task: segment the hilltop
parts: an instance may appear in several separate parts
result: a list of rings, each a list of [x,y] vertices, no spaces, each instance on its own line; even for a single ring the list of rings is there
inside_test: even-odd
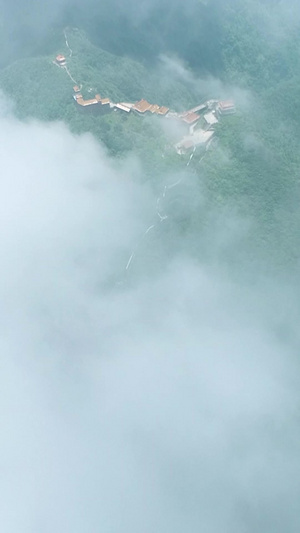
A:
[[[178,109],[190,108],[202,95],[198,94],[187,85],[165,74],[157,69],[150,69],[135,60],[125,57],[118,57],[91,44],[84,32],[77,29],[68,29],[66,35],[62,31],[53,42],[53,52],[45,56],[19,59],[0,72],[0,86],[15,104],[17,115],[23,119],[31,117],[43,120],[64,120],[75,133],[91,132],[107,146],[112,153],[119,154],[127,152],[134,148],[138,154],[150,149],[154,159],[157,150],[161,155],[161,148],[167,141],[159,124],[154,120],[141,122],[136,116],[127,117],[120,114],[112,114],[100,117],[79,114],[72,97],[74,82],[78,83],[82,88],[83,97],[88,98],[98,92],[104,97],[109,97],[116,101],[136,101],[144,97],[152,101]],[[57,54],[66,55],[70,78],[63,69],[58,68],[54,60]]]
[[[243,13],[233,10],[227,30],[227,37],[222,43],[225,82],[245,91],[245,106],[241,106],[237,113],[216,126],[218,145],[202,160],[201,154],[195,153],[189,168],[203,186],[210,206],[217,209],[225,207],[252,219],[251,231],[238,253],[257,255],[257,250],[274,264],[290,262],[297,267],[299,244],[299,219],[297,201],[299,194],[298,168],[300,163],[298,102],[299,88],[298,61],[294,47],[294,36],[280,43],[280,49],[262,39],[253,26],[247,4],[243,8]],[[84,32],[75,28],[67,30],[68,47],[63,31],[54,32],[47,45],[46,54],[16,61],[0,71],[0,86],[15,104],[17,115],[23,119],[32,117],[43,120],[63,120],[74,133],[90,132],[105,144],[112,155],[121,156],[133,150],[143,164],[145,178],[154,180],[161,188],[161,178],[165,173],[185,168],[189,156],[177,156],[173,140],[164,131],[160,117],[139,117],[132,113],[108,113],[100,117],[91,113],[80,113],[73,98],[74,80],[81,88],[83,98],[88,99],[98,94],[117,102],[136,102],[144,98],[152,103],[179,111],[192,108],[204,99],[225,96],[201,93],[201,87],[181,81],[164,70],[166,66],[141,62],[125,56],[117,56],[92,44]],[[196,234],[207,222],[204,209],[199,212],[189,213],[189,219],[182,227],[194,227]],[[55,64],[55,57],[59,54],[66,56],[71,78]]]

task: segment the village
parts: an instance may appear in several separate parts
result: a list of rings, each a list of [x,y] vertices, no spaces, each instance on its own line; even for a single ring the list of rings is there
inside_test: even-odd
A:
[[[231,100],[208,100],[191,109],[181,112],[172,111],[168,107],[150,103],[144,99],[134,102],[122,102],[114,103],[107,97],[101,97],[100,93],[89,99],[84,99],[82,93],[82,86],[75,84],[73,90],[73,97],[79,110],[86,112],[90,111],[94,113],[105,113],[113,111],[125,113],[134,113],[141,116],[149,114],[161,117],[167,120],[174,121],[185,126],[185,134],[174,146],[178,154],[181,155],[188,153],[198,147],[203,147],[208,148],[213,140],[215,133],[215,127],[224,116],[234,114],[236,111],[235,103]],[[66,57],[60,54],[56,56],[55,63],[58,66],[65,69],[68,75],[74,83],[76,82],[68,71]]]

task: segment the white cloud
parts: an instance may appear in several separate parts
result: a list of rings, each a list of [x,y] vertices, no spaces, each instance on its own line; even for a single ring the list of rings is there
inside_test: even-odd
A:
[[[155,213],[155,197],[137,178],[139,164],[129,161],[120,169],[89,135],[75,137],[61,124],[20,123],[8,116],[1,119],[0,136],[2,173],[0,182],[1,222],[0,318],[1,336],[1,518],[3,532],[95,532],[198,532],[283,531],[297,531],[300,525],[297,511],[299,491],[296,403],[299,399],[292,377],[296,367],[289,344],[279,343],[271,329],[275,322],[273,312],[266,313],[262,305],[263,296],[253,290],[258,300],[254,305],[245,289],[220,279],[186,256],[173,255],[165,269],[143,278],[132,273],[129,282],[124,284],[126,260]]]
[[[203,95],[203,102],[209,99],[223,99],[230,98],[235,100],[239,108],[248,109],[253,100],[253,97],[249,91],[223,82],[222,80],[211,75],[207,75],[206,77],[197,77],[192,70],[188,68],[180,58],[175,56],[169,56],[165,54],[160,54],[160,65],[161,73],[165,75],[169,73],[171,77],[182,81],[188,85],[197,93]]]

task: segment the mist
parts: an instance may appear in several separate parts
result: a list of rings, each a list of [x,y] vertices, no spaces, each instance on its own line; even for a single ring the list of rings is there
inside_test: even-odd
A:
[[[123,531],[191,532],[292,531],[299,530],[299,433],[298,422],[299,392],[297,351],[300,344],[296,331],[298,312],[289,288],[262,281],[252,290],[229,279],[224,271],[196,262],[188,253],[174,247],[166,262],[162,244],[154,254],[155,269],[148,269],[149,253],[158,243],[154,240],[135,248],[155,215],[155,192],[142,178],[142,167],[132,155],[119,166],[90,135],[73,136],[63,124],[20,123],[5,106],[0,123],[2,173],[1,184],[1,406],[1,511],[3,530],[8,533],[105,531],[117,533]],[[137,254],[127,272],[126,264],[133,249]],[[211,235],[211,247],[219,235]]]
[[[257,202],[263,212],[261,219],[255,219],[256,210],[242,210],[235,195],[242,166],[228,179],[229,168],[240,146],[234,135],[215,147],[218,159],[211,175],[226,182],[222,197],[218,179],[208,189],[205,163],[213,152],[191,153],[178,171],[172,166],[149,179],[144,162],[135,149],[116,158],[90,133],[76,134],[63,122],[40,122],[29,117],[21,121],[13,102],[0,95],[1,208],[0,325],[1,330],[0,481],[2,530],[6,533],[183,533],[298,533],[300,528],[299,375],[299,282],[289,263],[281,269],[274,267],[271,246],[264,233],[257,249],[251,241],[269,207],[254,193],[261,182],[264,192],[285,198],[275,215],[289,227],[291,219],[283,216],[284,209],[296,212],[298,196],[287,180],[284,190],[276,173],[261,179],[260,167],[253,166],[253,181],[243,183],[250,204]],[[276,53],[287,41],[288,32],[297,32],[300,11],[296,3],[246,1],[241,8],[235,0],[175,3],[154,0],[121,2],[89,2],[83,7],[78,1],[58,0],[50,3],[2,3],[2,41],[9,44],[7,57],[0,57],[3,65],[25,55],[40,55],[57,43],[56,36],[66,24],[83,26],[93,42],[112,52],[141,59],[169,86],[172,80],[182,81],[193,91],[211,98],[233,98],[248,122],[254,106],[266,112],[250,70],[248,86],[243,76],[226,78],[222,55],[223,17],[232,12],[243,20],[244,9],[255,15],[255,29]],[[259,131],[243,130],[241,144],[254,160],[272,160],[276,146]],[[185,130],[167,121],[160,126],[171,145],[175,143]],[[269,261],[255,252],[263,246]],[[279,249],[282,244],[286,234],[278,232]],[[292,251],[296,257],[295,242],[290,237]],[[297,233],[298,217],[293,227]]]

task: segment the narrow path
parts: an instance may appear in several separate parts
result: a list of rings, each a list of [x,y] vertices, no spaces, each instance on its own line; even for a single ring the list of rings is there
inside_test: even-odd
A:
[[[132,261],[138,250],[138,249],[146,236],[155,226],[155,224],[151,224],[153,225],[150,225],[142,236],[136,247],[130,256],[130,257],[127,263],[125,271],[126,269],[126,272],[129,268]]]
[[[64,68],[67,74],[72,81],[75,85],[78,85],[77,81],[73,78],[67,66],[65,66],[61,68]]]
[[[69,51],[69,56],[71,59],[73,52],[69,45],[67,37],[66,29],[64,29],[63,34],[64,32],[65,43]]]
[[[161,203],[166,196],[167,191],[179,185],[185,178],[185,176],[183,176],[175,182],[170,185],[165,185],[162,194],[157,198],[156,205],[156,213],[159,218],[159,223],[161,223],[165,220],[168,219],[168,215],[161,210]],[[144,240],[150,231],[156,227],[158,223],[155,223],[150,225],[144,233],[131,254],[126,265],[125,271],[128,272],[132,262]],[[186,166],[189,166],[195,153],[196,147],[194,147],[193,151],[190,156]],[[204,158],[207,152],[200,158],[199,165]]]

